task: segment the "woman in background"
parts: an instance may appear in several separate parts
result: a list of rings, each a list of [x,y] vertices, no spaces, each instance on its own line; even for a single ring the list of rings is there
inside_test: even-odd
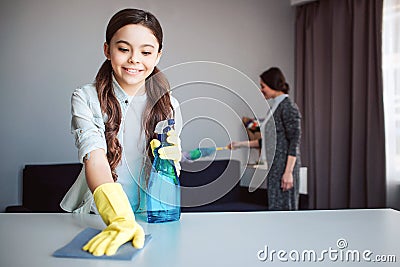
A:
[[[260,81],[261,91],[264,96],[271,104],[270,114],[265,121],[265,127],[261,127],[264,139],[245,141],[233,142],[228,145],[229,149],[234,149],[242,147],[251,147],[263,149],[266,155],[267,161],[271,165],[268,172],[267,177],[268,205],[270,210],[297,210],[299,200],[299,173],[301,164],[300,159],[300,149],[299,151],[301,131],[300,125],[301,115],[295,103],[288,97],[289,87],[281,70],[277,67],[273,67],[264,72],[260,76]],[[267,160],[270,155],[271,160]]]

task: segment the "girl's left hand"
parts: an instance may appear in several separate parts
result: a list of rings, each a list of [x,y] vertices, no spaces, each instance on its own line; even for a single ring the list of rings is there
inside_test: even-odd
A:
[[[285,172],[282,177],[281,182],[281,187],[283,191],[289,190],[289,189],[293,188],[293,176],[292,172],[288,173]]]
[[[180,163],[182,156],[181,141],[179,137],[175,131],[174,130],[170,130],[167,134],[168,136],[166,141],[172,146],[167,146],[159,149],[158,152],[160,156],[160,158],[165,159],[172,160],[174,163],[177,173],[179,177],[181,168]],[[157,139],[153,139],[150,143],[150,146],[154,156],[154,150],[160,146],[161,142]]]

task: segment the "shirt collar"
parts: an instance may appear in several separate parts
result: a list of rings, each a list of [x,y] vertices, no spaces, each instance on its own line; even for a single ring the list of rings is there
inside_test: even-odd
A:
[[[287,96],[288,98],[288,94],[283,94],[281,95],[280,95],[276,97],[272,100],[274,100],[274,102],[279,102],[283,101]]]
[[[273,108],[276,104],[278,104],[282,101],[287,97],[288,97],[288,94],[284,94],[280,95],[274,98],[267,99],[267,102],[269,106],[269,108]]]
[[[114,92],[117,98],[120,102],[123,102],[129,99],[128,95],[121,87],[117,81],[114,75],[115,74],[112,74],[112,78],[113,84]]]

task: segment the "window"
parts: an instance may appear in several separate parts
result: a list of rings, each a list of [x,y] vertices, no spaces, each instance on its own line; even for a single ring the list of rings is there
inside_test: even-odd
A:
[[[388,190],[388,207],[400,207],[400,148],[400,0],[384,0],[383,19],[382,42],[382,58],[383,80],[384,107],[385,119],[386,145],[386,167]]]

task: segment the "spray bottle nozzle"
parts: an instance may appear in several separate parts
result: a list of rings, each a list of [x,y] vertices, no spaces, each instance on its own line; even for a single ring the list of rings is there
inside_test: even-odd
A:
[[[175,124],[175,120],[173,119],[169,119],[165,120],[158,122],[155,128],[155,133],[160,134],[165,134],[172,129],[173,125]]]

